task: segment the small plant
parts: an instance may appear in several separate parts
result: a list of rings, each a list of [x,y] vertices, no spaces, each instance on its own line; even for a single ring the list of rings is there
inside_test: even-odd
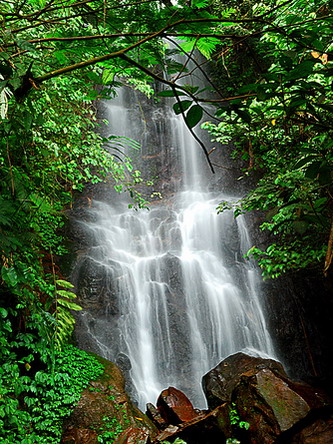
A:
[[[237,426],[238,428],[248,430],[250,426],[249,422],[241,421],[235,403],[232,403],[232,405],[229,411],[230,424],[234,426]]]
[[[122,425],[117,418],[111,418],[107,416],[103,417],[103,418],[104,424],[105,422],[104,427],[100,428],[101,433],[98,437],[98,442],[104,444],[109,444],[113,443],[116,438],[124,431],[124,429]]]

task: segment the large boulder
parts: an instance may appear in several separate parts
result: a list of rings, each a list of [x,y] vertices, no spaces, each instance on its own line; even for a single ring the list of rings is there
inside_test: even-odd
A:
[[[330,407],[330,402],[328,398],[319,391],[307,385],[293,382],[287,378],[282,378],[266,367],[262,369],[254,369],[244,373],[243,374],[239,383],[233,393],[233,398],[241,419],[250,424],[249,432],[252,443],[270,444],[274,443],[278,437],[293,435],[293,430],[305,427],[312,422],[312,417],[331,408]],[[326,443],[319,438],[322,432],[318,431],[317,438],[319,443]],[[307,439],[299,443],[311,443]]]
[[[247,424],[249,429],[246,433],[245,442],[256,444],[272,444],[278,442],[298,444],[328,443],[327,438],[332,430],[332,421],[330,416],[333,410],[331,400],[321,391],[302,383],[293,381],[286,375],[281,364],[273,360],[249,356],[243,353],[238,353],[229,357],[203,377],[203,385],[210,407],[227,402],[231,411],[235,413],[233,434],[240,430],[239,426]]]
[[[287,377],[282,365],[278,362],[272,359],[268,359],[251,356],[241,352],[240,352],[228,357],[202,377],[202,386],[210,409],[213,409],[226,402],[230,402],[234,388],[237,386],[240,381],[242,374],[250,370],[257,369],[268,368],[277,374]]]
[[[306,426],[300,431],[292,434],[292,436],[289,441],[290,444],[332,444],[333,440],[333,416],[323,419],[316,419],[310,424]]]

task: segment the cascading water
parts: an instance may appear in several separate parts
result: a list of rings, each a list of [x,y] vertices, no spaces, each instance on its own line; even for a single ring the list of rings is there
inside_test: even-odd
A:
[[[216,214],[217,203],[229,197],[216,192],[209,192],[205,171],[206,161],[181,119],[158,110],[152,113],[153,135],[147,131],[143,120],[134,116],[133,95],[126,99],[123,91],[118,99],[106,105],[111,133],[141,139],[144,146],[146,138],[157,140],[162,153],[166,142],[180,152],[183,180],[176,193],[152,205],[150,211],[133,211],[118,197],[113,199],[117,204],[99,201],[94,201],[90,210],[93,222],[81,222],[92,237],[91,247],[80,259],[77,269],[78,276],[90,275],[90,289],[81,290],[81,294],[91,291],[93,301],[103,294],[104,311],[83,310],[80,321],[88,347],[108,358],[119,362],[129,373],[132,383],[132,394],[142,409],[147,402],[154,402],[162,389],[172,385],[184,391],[196,407],[204,408],[206,404],[201,388],[201,377],[229,354],[245,349],[264,355],[274,355],[260,302],[260,277],[251,262],[244,262],[242,256],[251,245],[244,217],[240,216],[235,222],[231,213]]]

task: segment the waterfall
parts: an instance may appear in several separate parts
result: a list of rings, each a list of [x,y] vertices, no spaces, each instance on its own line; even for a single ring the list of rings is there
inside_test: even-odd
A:
[[[241,350],[262,355],[275,356],[260,300],[260,277],[254,265],[241,257],[251,245],[245,218],[241,216],[235,220],[229,211],[217,216],[216,208],[220,200],[236,199],[218,190],[209,191],[207,163],[199,147],[185,126],[181,117],[174,116],[167,108],[150,110],[149,125],[142,115],[142,109],[134,94],[123,90],[117,99],[105,104],[105,114],[110,123],[109,132],[140,140],[143,146],[150,140],[159,145],[153,148],[160,153],[159,159],[183,172],[180,180],[174,170],[175,191],[151,206],[150,211],[136,211],[128,209],[126,200],[113,195],[92,202],[89,221],[81,222],[90,239],[90,247],[81,256],[77,266],[78,285],[81,299],[90,300],[90,309],[84,309],[79,318],[80,330],[77,335],[80,345],[98,352],[105,357],[120,363],[131,379],[132,396],[143,410],[147,402],[155,403],[161,390],[172,385],[184,391],[196,407],[205,408],[206,404],[201,387],[201,377],[228,355]],[[175,157],[170,160],[170,149]]]

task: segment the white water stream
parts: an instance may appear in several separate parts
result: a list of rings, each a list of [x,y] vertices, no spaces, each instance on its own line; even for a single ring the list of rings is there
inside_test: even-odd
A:
[[[217,216],[216,207],[221,200],[229,199],[221,192],[208,192],[207,178],[203,172],[204,157],[180,118],[169,115],[161,121],[163,112],[156,111],[154,125],[167,133],[172,146],[179,151],[184,179],[176,195],[151,206],[151,211],[132,211],[119,197],[114,200],[118,204],[94,201],[91,210],[94,216],[93,222],[84,224],[93,238],[93,245],[85,257],[104,275],[110,299],[105,301],[105,313],[100,320],[84,311],[81,319],[97,350],[106,357],[115,360],[119,354],[128,358],[131,365],[130,375],[134,389],[134,396],[143,410],[147,402],[155,403],[161,390],[172,385],[184,391],[196,407],[204,408],[206,404],[201,388],[201,377],[228,355],[241,350],[264,355],[274,356],[273,346],[265,324],[264,314],[260,302],[260,276],[252,263],[243,261],[242,256],[252,245],[243,215],[235,221],[229,212]],[[144,123],[133,122],[133,102],[126,101],[122,93],[116,101],[110,101],[107,110],[111,133],[133,137],[142,133],[143,144],[146,137]],[[113,316],[110,306],[117,297],[117,309]],[[163,144],[165,136],[160,130],[159,143]]]

